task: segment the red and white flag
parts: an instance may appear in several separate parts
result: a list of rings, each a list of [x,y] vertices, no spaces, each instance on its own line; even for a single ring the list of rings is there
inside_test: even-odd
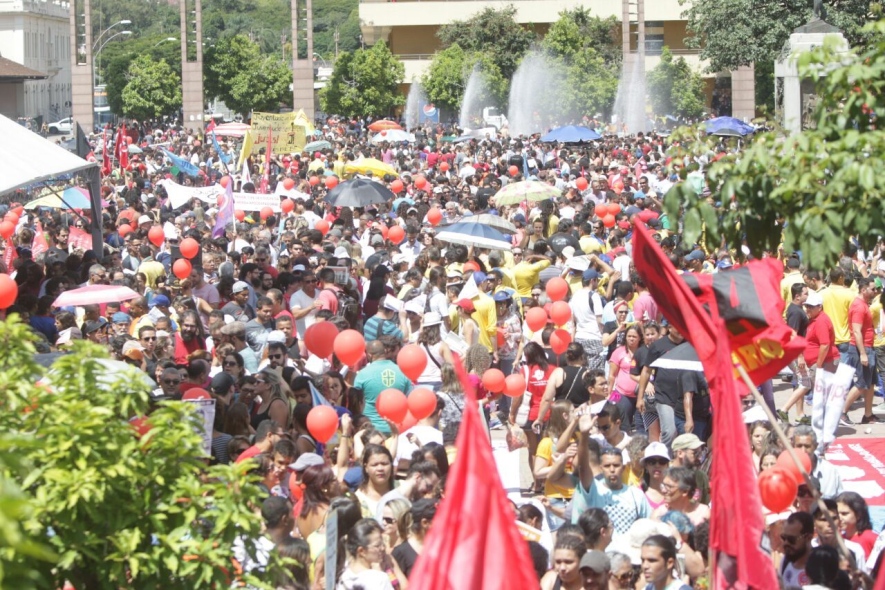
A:
[[[32,245],[32,256],[35,260],[39,255],[48,251],[49,247],[40,221],[36,221],[35,224],[36,230],[34,239]]]

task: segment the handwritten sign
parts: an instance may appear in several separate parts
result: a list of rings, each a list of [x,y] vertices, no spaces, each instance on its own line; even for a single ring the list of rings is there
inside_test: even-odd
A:
[[[202,427],[199,432],[203,440],[203,449],[207,456],[211,455],[212,449],[212,434],[216,409],[215,404],[215,399],[190,399],[182,400],[194,405],[202,423]]]
[[[294,112],[282,114],[253,112],[251,125],[254,138],[252,149],[252,155],[259,154],[260,149],[266,147],[268,135],[272,133],[272,150],[274,154],[287,154],[301,152],[306,144],[307,130],[303,123]]]

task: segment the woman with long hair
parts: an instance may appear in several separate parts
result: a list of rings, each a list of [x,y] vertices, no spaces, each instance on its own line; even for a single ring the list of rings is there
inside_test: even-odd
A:
[[[770,422],[763,420],[759,420],[751,423],[748,427],[748,432],[750,440],[754,468],[758,474],[762,450],[767,446],[770,432],[772,430]]]
[[[300,510],[296,517],[296,525],[301,534],[302,538],[306,538],[323,524],[331,502],[340,492],[338,480],[331,468],[325,465],[314,465],[304,470],[301,476],[301,483],[303,487],[303,493]]]
[[[255,431],[251,424],[248,409],[245,404],[239,402],[235,402],[226,409],[222,431],[232,436],[250,436],[254,435]]]
[[[578,526],[582,529],[588,550],[606,551],[606,549],[611,542],[614,530],[613,524],[608,514],[601,508],[591,508],[581,513],[578,520]]]
[[[626,485],[631,485],[641,487],[645,473],[645,468],[643,460],[645,450],[650,443],[647,436],[639,434],[632,436],[626,448],[630,461],[625,467],[623,471],[623,480]]]
[[[387,295],[394,295],[394,290],[389,286],[388,282],[391,272],[389,268],[383,264],[379,264],[372,272],[363,302],[363,320],[367,319],[377,314],[381,301]]]
[[[555,400],[569,400],[575,408],[591,400],[587,388],[582,386],[583,376],[587,368],[586,357],[583,347],[577,343],[570,343],[567,348],[565,354],[567,366],[555,368],[547,384],[538,416],[544,416]],[[539,432],[543,424],[539,417],[533,424],[533,428]]]
[[[565,509],[574,492],[575,484],[573,477],[574,463],[578,448],[575,434],[578,420],[573,404],[567,398],[554,402],[544,437],[538,444],[534,459],[533,474],[536,481],[544,481],[544,495],[549,503],[547,514],[550,530],[555,531],[564,523]]]
[[[529,465],[531,469],[534,465],[534,458],[539,441],[539,433],[532,428],[532,424],[537,420],[545,421],[549,416],[540,416],[540,410],[541,402],[549,380],[556,367],[549,363],[544,349],[538,344],[530,341],[524,348],[525,363],[521,370],[526,383],[526,391],[513,399],[511,406],[509,420],[513,428],[521,428],[524,432],[528,442]]]
[[[382,445],[369,443],[364,447],[362,454],[362,483],[356,492],[356,496],[360,503],[363,514],[368,517],[374,517],[379,502],[383,496],[394,488],[394,480],[393,457],[390,451]]]
[[[436,395],[444,401],[444,407],[441,413],[438,426],[443,433],[444,443],[449,445],[454,444],[463,416],[465,401],[463,387],[454,368],[451,363],[444,363],[441,369],[442,384]]]
[[[636,391],[638,384],[638,376],[631,375],[631,370],[634,365],[634,354],[643,343],[643,332],[640,324],[632,324],[626,330],[623,345],[615,349],[609,360],[609,387],[613,401],[617,404],[623,418],[623,424],[628,426],[633,425],[637,398]]]
[[[356,523],[346,534],[345,541],[345,546],[347,554],[347,565],[338,579],[336,590],[394,590],[393,586],[386,570],[392,560],[387,552],[383,539],[383,529],[374,519],[364,518]]]
[[[232,346],[228,348],[228,345],[222,345],[217,348],[218,355],[221,359],[221,364],[222,370],[230,375],[236,380],[238,380],[247,374],[244,364],[244,359],[239,353],[234,351]]]
[[[339,373],[335,371],[327,371],[322,378],[322,391],[323,395],[329,402],[335,406],[341,406],[344,402],[344,396],[348,386],[343,376]]]
[[[392,552],[396,546],[405,541],[408,537],[409,528],[411,524],[410,513],[411,502],[404,498],[395,498],[386,502],[381,510],[379,524],[381,524],[384,531],[383,535],[386,547],[388,552]]]
[[[429,531],[437,509],[437,501],[433,499],[421,498],[412,504],[407,517],[402,520],[409,523],[407,535],[403,537],[403,542],[393,549],[392,556],[406,577],[410,576],[413,568],[419,556],[423,551],[424,543],[426,536]]]
[[[873,531],[868,506],[864,498],[855,492],[848,491],[840,494],[836,499],[843,537],[848,540],[860,544],[868,559],[878,538],[877,534]]]
[[[255,381],[255,394],[261,398],[262,402],[256,409],[251,421],[253,427],[257,428],[262,421],[269,419],[276,421],[285,430],[289,430],[291,413],[288,399],[289,387],[275,371],[268,369],[264,369],[254,375]]]
[[[669,451],[666,446],[659,442],[652,442],[646,448],[643,457],[643,464],[645,472],[642,487],[650,506],[654,510],[665,503],[666,499],[664,492],[664,476],[670,461]]]

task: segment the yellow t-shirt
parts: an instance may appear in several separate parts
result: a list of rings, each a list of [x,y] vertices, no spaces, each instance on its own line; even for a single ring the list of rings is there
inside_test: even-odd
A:
[[[857,297],[857,293],[853,291],[849,288],[841,285],[831,285],[819,291],[823,301],[823,310],[833,323],[835,335],[835,344],[841,344],[849,342],[850,336],[850,332],[848,318],[848,310],[853,300]]]
[[[513,267],[513,274],[516,284],[516,288],[519,296],[525,298],[531,297],[531,291],[533,286],[538,283],[540,272],[550,266],[550,260],[541,260],[534,262],[521,262]]]
[[[491,296],[481,294],[472,300],[476,310],[471,316],[477,323],[479,330],[478,339],[478,343],[486,347],[490,353],[494,351],[497,337],[497,316],[496,305]]]
[[[552,483],[548,478],[545,482],[545,496],[555,498],[570,499],[574,492],[574,484],[570,488]],[[549,467],[553,463],[553,451],[554,447],[553,440],[548,437],[544,437],[539,443],[536,452],[536,457],[544,459]],[[568,475],[573,473],[574,467],[566,465],[565,471]],[[564,478],[558,480],[562,482]]]
[[[797,271],[798,272],[791,273],[784,276],[780,284],[782,298],[787,306],[792,302],[791,288],[793,284],[804,283],[801,273]],[[784,312],[786,314],[786,307]]]
[[[881,323],[881,318],[883,311],[883,305],[880,298],[876,297],[870,307],[872,318],[872,322],[875,334],[874,341],[874,347],[881,347],[885,346],[885,332],[880,331],[879,327]]]

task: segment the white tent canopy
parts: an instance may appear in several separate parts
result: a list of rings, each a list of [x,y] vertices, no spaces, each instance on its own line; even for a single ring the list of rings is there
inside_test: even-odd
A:
[[[96,163],[87,161],[20,125],[7,117],[0,115],[0,137],[4,138],[0,144],[0,196],[33,183],[97,167]]]

